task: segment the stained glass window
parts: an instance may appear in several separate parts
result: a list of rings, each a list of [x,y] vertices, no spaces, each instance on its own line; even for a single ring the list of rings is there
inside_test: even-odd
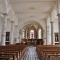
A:
[[[30,39],[34,39],[34,30],[30,30]]]
[[[41,39],[41,29],[39,29],[38,32],[38,39]]]
[[[25,30],[23,28],[23,32],[22,35],[23,33],[23,38],[25,38]]]

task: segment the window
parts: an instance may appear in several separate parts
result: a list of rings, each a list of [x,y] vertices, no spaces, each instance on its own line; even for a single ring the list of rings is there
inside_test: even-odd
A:
[[[34,30],[30,30],[30,39],[34,39]]]
[[[38,32],[38,39],[41,39],[41,29],[39,29]]]
[[[25,37],[25,30],[23,28],[23,32],[22,35],[24,39]]]

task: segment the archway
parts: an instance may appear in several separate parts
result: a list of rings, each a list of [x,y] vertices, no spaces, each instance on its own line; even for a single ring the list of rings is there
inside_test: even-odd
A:
[[[41,25],[35,22],[32,22],[27,24],[23,27],[22,32],[22,41],[27,42],[27,41],[32,43],[33,41],[33,44],[43,44],[43,30],[41,26],[39,26]],[[40,29],[40,30],[39,31],[39,29]]]

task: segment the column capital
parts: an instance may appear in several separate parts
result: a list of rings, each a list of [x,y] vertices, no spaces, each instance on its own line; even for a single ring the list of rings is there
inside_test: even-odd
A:
[[[49,22],[51,23],[55,22],[53,21]]]
[[[12,20],[9,22],[14,23],[14,21]]]
[[[18,27],[18,25],[15,25],[15,27]]]
[[[9,15],[6,13],[2,13],[4,16]]]
[[[57,14],[57,16],[60,16],[60,14]]]

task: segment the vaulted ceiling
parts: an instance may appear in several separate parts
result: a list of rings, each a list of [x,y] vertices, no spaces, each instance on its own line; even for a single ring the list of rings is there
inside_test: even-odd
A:
[[[11,5],[12,5],[12,7],[15,11],[15,12],[18,16],[19,20],[34,20],[32,19],[40,20],[44,20],[48,17],[50,13],[53,9],[56,4],[56,1],[58,0],[9,0]]]

